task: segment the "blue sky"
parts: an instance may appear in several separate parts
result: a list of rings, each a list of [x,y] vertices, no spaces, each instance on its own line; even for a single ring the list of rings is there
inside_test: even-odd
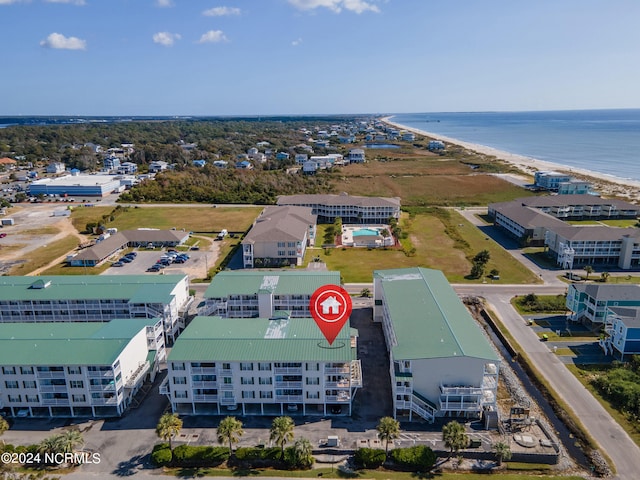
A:
[[[0,56],[4,68],[0,84],[0,115],[245,115],[573,109],[596,108],[640,108],[640,27],[640,2],[633,0],[237,0],[0,0]]]

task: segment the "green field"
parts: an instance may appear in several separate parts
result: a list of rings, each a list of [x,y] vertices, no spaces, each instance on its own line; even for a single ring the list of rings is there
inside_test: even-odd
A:
[[[451,283],[471,282],[478,283],[483,279],[465,279],[471,269],[470,258],[483,249],[490,251],[491,259],[487,266],[487,272],[495,268],[500,271],[500,280],[495,282],[520,284],[541,282],[536,276],[518,262],[499,245],[485,236],[482,232],[453,210],[436,209],[411,215],[403,213],[400,226],[409,234],[403,244],[415,249],[415,253],[406,254],[401,248],[376,249],[356,248],[308,249],[305,263],[318,256],[325,262],[330,270],[337,270],[341,272],[345,282],[352,283],[371,282],[373,271],[379,269],[405,268],[418,266],[442,270]],[[316,245],[323,244],[324,225],[319,227]]]
[[[74,236],[70,236],[61,240],[44,245],[29,253],[28,260],[24,263],[17,265],[10,270],[10,275],[26,275],[33,271],[46,265],[53,260],[69,252],[78,246],[78,239]]]
[[[262,209],[261,207],[225,207],[213,208],[209,206],[195,207],[171,206],[150,206],[138,207],[132,206],[125,212],[115,215],[114,220],[106,223],[107,227],[114,227],[120,230],[135,229],[140,227],[166,229],[174,228],[199,233],[215,233],[225,228],[231,233],[244,233],[251,225]],[[109,215],[114,209],[110,207],[82,207],[74,210],[72,214],[72,221],[75,228],[80,232],[84,231],[87,223],[99,221],[103,215]]]

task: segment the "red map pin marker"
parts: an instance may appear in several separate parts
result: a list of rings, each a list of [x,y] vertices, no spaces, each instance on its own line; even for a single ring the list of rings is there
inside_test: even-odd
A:
[[[351,314],[352,310],[352,303],[351,298],[347,291],[336,285],[326,285],[317,289],[311,297],[310,304],[310,312],[312,317],[322,332],[329,344],[332,344]]]

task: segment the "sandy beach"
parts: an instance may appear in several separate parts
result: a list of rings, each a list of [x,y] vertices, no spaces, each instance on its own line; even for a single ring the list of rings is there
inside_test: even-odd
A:
[[[494,157],[512,165],[525,175],[531,177],[538,171],[554,171],[565,172],[576,178],[586,180],[592,183],[595,190],[605,196],[612,196],[623,197],[633,201],[640,201],[640,181],[616,177],[585,169],[576,168],[537,159],[500,150],[484,145],[467,142],[403,125],[392,121],[392,117],[383,117],[382,121],[401,130],[410,131],[416,134],[426,136],[433,139],[460,146],[468,150],[481,154]]]

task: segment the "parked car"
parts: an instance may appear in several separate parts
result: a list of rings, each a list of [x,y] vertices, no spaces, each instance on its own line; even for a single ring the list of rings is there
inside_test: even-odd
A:
[[[193,246],[189,249],[193,251],[198,251],[200,248],[197,246]]]
[[[133,251],[128,253],[127,252],[126,256],[131,256],[135,258],[136,256],[137,258],[137,252]]]
[[[119,261],[123,263],[131,263],[133,260],[130,258],[126,257],[122,257]]]
[[[157,266],[153,266],[151,267],[150,267],[145,271],[150,272],[159,272],[161,269]]]
[[[179,264],[183,264],[187,261],[186,260],[181,258],[177,258],[173,263]]]
[[[112,263],[111,267],[123,267],[124,265],[125,264],[121,261],[119,261]]]

